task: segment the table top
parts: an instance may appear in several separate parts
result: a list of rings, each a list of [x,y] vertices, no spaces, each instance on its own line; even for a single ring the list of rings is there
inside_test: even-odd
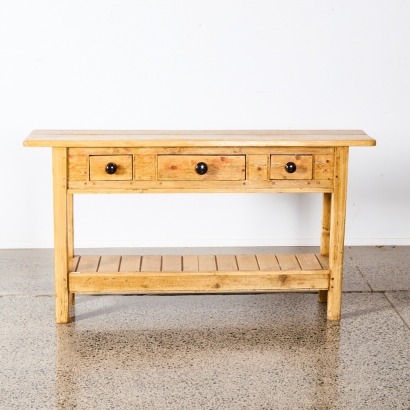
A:
[[[233,146],[238,147],[244,146],[282,147],[286,146],[301,147],[372,146],[376,145],[376,141],[361,130],[162,130],[46,130],[34,130],[24,141],[24,146],[33,147],[160,147],[219,147],[224,146],[229,147]]]

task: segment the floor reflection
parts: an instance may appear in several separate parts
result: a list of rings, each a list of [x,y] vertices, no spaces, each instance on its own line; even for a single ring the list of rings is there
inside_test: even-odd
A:
[[[338,401],[338,390],[340,327],[338,323],[327,321],[325,309],[319,303],[317,312],[304,321],[298,321],[295,317],[277,316],[269,324],[248,320],[240,325],[227,326],[226,322],[219,324],[217,318],[213,319],[212,326],[184,326],[182,319],[179,327],[150,326],[117,326],[110,317],[105,325],[103,319],[99,329],[94,325],[87,328],[78,318],[86,319],[80,314],[74,323],[57,327],[56,384],[58,409],[81,407],[86,403],[99,402],[101,397],[114,398],[121,392],[122,401],[128,394],[129,404],[142,408],[167,408],[168,399],[174,396],[197,397],[198,408],[202,408],[201,401],[204,391],[222,402],[224,397],[235,397],[239,404],[245,405],[250,393],[256,406],[268,403],[281,402],[303,399],[307,408],[334,408]],[[114,312],[118,306],[108,306],[101,311],[93,311],[97,318],[101,313]],[[156,321],[154,317],[147,317],[148,322]],[[197,392],[203,390],[202,396]]]

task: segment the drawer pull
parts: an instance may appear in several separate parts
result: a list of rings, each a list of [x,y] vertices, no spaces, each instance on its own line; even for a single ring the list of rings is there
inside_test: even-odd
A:
[[[285,166],[285,170],[289,173],[293,173],[296,171],[296,167],[297,168],[295,163],[293,162],[287,162]]]
[[[208,170],[208,168],[207,164],[203,162],[200,162],[196,165],[195,170],[198,173],[196,174],[202,175],[206,174]]]
[[[115,163],[111,162],[107,164],[105,168],[106,173],[112,175],[116,173],[117,169],[117,165]]]

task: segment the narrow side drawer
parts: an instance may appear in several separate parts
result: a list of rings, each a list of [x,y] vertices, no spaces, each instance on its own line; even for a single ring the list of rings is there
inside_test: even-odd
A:
[[[292,155],[271,155],[270,172],[270,179],[273,180],[275,179],[280,180],[286,179],[293,180],[311,180],[313,176],[313,155],[302,155],[294,154]]]
[[[89,159],[90,169],[90,181],[125,181],[132,180],[133,172],[133,162],[132,155],[90,155]],[[106,168],[107,164],[115,164],[116,168],[115,172],[111,174],[107,173]]]

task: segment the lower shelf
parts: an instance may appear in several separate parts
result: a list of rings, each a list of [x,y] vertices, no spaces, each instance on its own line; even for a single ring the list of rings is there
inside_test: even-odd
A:
[[[256,254],[258,255],[242,254],[240,255],[152,255],[139,256],[135,255],[113,256],[75,256],[70,262],[69,291],[75,293],[125,293],[129,292],[146,293],[192,293],[245,292],[287,290],[328,290],[329,278],[328,258],[314,254]]]

